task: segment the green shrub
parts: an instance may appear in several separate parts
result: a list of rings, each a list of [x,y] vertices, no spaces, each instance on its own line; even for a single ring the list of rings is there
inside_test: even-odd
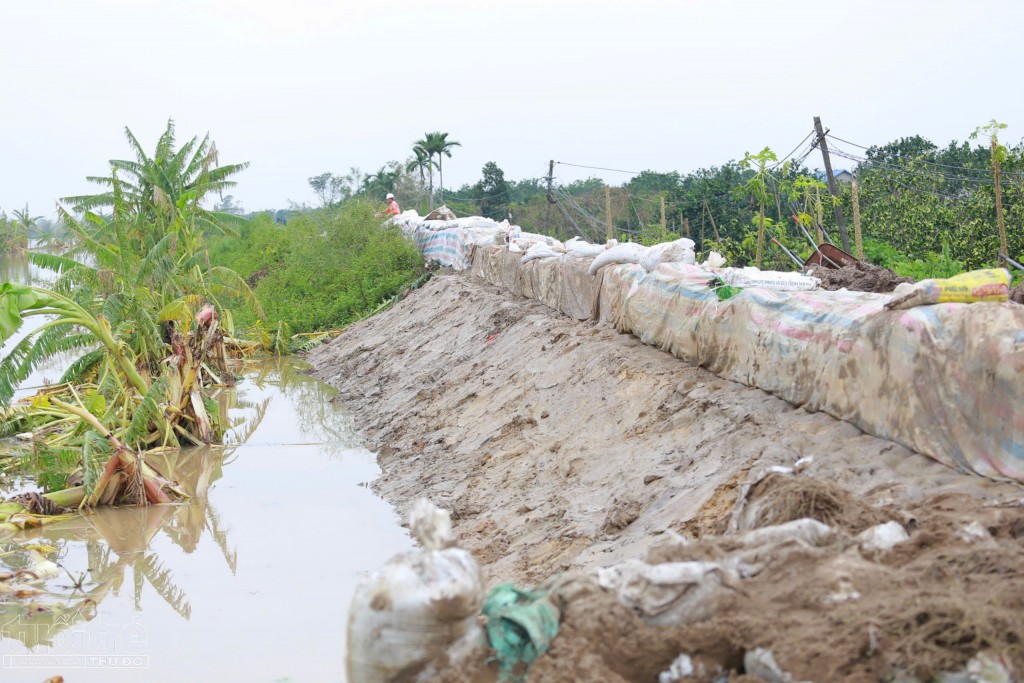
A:
[[[307,332],[344,326],[375,309],[382,301],[393,296],[423,273],[423,259],[412,243],[395,227],[381,225],[381,220],[374,215],[374,206],[361,202],[350,202],[336,208],[321,209],[296,216],[285,225],[278,225],[266,218],[256,218],[238,237],[217,240],[211,247],[211,257],[215,263],[233,268],[249,281],[266,313],[265,328],[273,328],[283,321],[294,332]],[[251,310],[239,316],[236,322],[243,326],[255,323]]]

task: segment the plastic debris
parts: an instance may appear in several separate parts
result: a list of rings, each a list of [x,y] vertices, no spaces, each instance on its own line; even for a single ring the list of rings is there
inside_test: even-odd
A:
[[[763,648],[756,648],[745,652],[744,657],[744,669],[746,674],[760,679],[768,683],[792,683],[793,679],[789,674],[783,671],[776,661],[771,650]]]
[[[868,528],[858,535],[857,539],[862,550],[884,552],[890,550],[897,545],[909,540],[909,536],[903,526],[893,520],[885,523]]]
[[[973,521],[959,529],[957,536],[966,543],[973,543],[981,540],[990,539],[991,536],[987,529],[977,521]]]
[[[533,592],[518,588],[509,582],[494,587],[484,601],[483,614],[486,619],[486,634],[489,645],[494,649],[503,680],[522,675],[527,667],[548,649],[559,628],[560,611],[546,592]]]
[[[668,669],[660,673],[659,672],[658,683],[674,683],[683,677],[692,676],[695,672],[694,666],[692,660],[688,654],[680,654],[670,665]]]
[[[716,269],[724,267],[727,261],[722,255],[715,251],[711,251],[708,257],[701,265],[706,268],[712,269]]]

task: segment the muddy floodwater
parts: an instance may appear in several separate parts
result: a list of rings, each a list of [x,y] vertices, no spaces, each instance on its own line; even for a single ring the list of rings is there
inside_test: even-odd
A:
[[[346,414],[331,402],[332,389],[302,373],[297,361],[239,366],[243,381],[218,397],[233,422],[224,447],[168,452],[152,462],[175,478],[192,497],[185,505],[100,510],[15,539],[55,547],[62,575],[45,583],[45,593],[32,599],[0,602],[0,681],[37,683],[58,674],[70,682],[171,681],[323,682],[344,680],[345,632],[348,602],[360,577],[412,544],[393,509],[365,486],[379,474],[374,454],[364,449]],[[0,571],[15,568],[16,555],[3,556],[10,546],[0,542]]]

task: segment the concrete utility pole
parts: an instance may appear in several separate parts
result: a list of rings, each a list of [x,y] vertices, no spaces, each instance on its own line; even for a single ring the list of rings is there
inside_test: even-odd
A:
[[[611,194],[609,185],[605,185],[604,192],[605,190],[605,208],[607,229],[606,234],[606,240],[610,240],[613,239],[613,221],[611,207]]]
[[[816,116],[813,119],[818,138],[817,143],[822,152],[830,194],[833,198],[837,198],[838,193],[829,155],[827,143],[821,122],[820,117]],[[833,202],[833,206],[840,233],[843,249],[848,252],[850,251],[849,239],[841,207],[837,202]]]
[[[555,201],[552,195],[553,169],[554,160],[549,160],[549,170],[547,178],[547,201],[545,223],[545,233],[550,234],[550,207]]]

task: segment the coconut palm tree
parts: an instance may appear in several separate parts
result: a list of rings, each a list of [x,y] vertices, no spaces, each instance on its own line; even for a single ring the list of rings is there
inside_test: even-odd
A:
[[[426,184],[426,170],[429,169],[431,176],[431,186],[432,184],[432,173],[433,169],[436,164],[427,152],[422,146],[417,144],[413,148],[414,158],[408,161],[404,169],[411,174],[414,171],[418,171],[422,186]]]
[[[443,202],[443,157],[452,158],[452,152],[451,151],[454,147],[461,146],[460,142],[446,139],[450,133],[444,132],[434,132],[425,134],[424,140],[417,143],[423,146],[431,159],[435,154],[437,157],[437,164],[439,172],[439,181],[441,201]]]
[[[387,193],[394,192],[397,183],[401,175],[401,165],[396,162],[389,162],[387,165],[383,166],[376,172],[366,177],[363,187],[365,192],[377,199]]]
[[[434,152],[432,148],[433,142],[432,133],[425,133],[423,138],[413,143],[413,152],[418,159],[422,156],[426,158],[426,165],[428,173],[429,183],[428,187],[429,209],[433,209],[433,170],[437,164],[433,159]]]

